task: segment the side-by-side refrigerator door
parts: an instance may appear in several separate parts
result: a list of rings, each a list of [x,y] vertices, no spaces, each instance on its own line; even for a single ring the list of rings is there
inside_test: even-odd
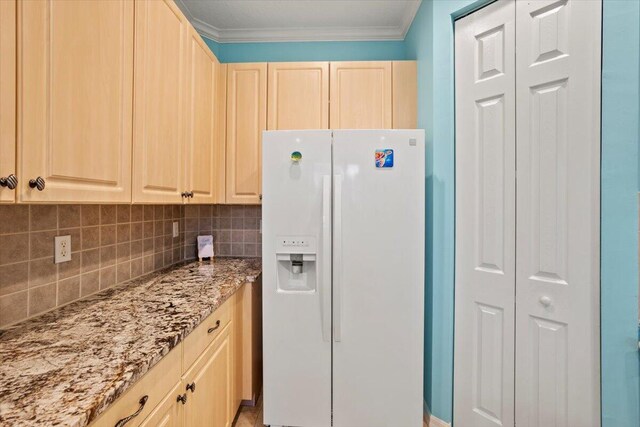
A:
[[[262,203],[263,323],[264,397],[264,423],[268,425],[316,427],[329,427],[331,423],[331,137],[330,131],[268,131],[263,133],[263,198]]]
[[[335,131],[333,145],[334,174],[333,309],[334,346],[333,351],[333,426],[338,427],[418,427],[422,425],[423,399],[424,249],[425,173],[424,131],[372,131]]]

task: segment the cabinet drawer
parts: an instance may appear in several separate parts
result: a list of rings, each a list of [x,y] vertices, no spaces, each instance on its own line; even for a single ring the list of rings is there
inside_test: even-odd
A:
[[[185,339],[183,347],[183,373],[191,366],[207,347],[220,333],[230,321],[231,314],[231,310],[235,295],[234,295],[218,308],[193,331]]]
[[[97,419],[92,425],[96,427],[113,427],[118,421],[135,413],[141,406],[140,401],[143,396],[148,396],[147,400],[139,414],[127,423],[125,427],[134,427],[140,425],[153,410],[158,405],[180,380],[181,374],[181,349],[179,345],[167,355],[132,387],[111,405],[108,410]]]

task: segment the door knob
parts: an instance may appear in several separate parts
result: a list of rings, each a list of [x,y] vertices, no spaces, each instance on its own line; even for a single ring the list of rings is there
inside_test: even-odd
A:
[[[29,184],[30,188],[34,189],[34,188],[38,190],[39,191],[43,191],[45,187],[45,181],[42,177],[38,176],[37,178],[29,180]]]
[[[6,187],[12,190],[16,188],[18,183],[18,179],[17,178],[14,174],[11,174],[6,177],[0,177],[0,186],[5,187]]]
[[[539,301],[543,306],[548,307],[551,305],[552,301],[552,300],[550,297],[546,296],[541,296],[539,300]]]

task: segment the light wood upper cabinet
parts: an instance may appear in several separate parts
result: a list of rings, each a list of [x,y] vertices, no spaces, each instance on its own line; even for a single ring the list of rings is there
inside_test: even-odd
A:
[[[330,129],[392,129],[392,62],[373,62],[331,62],[330,67]]]
[[[135,116],[133,158],[133,202],[182,203],[181,195],[186,189],[184,152],[187,87],[186,81],[187,65],[187,43],[189,23],[172,0],[140,0],[135,2],[136,16],[135,98],[134,112]],[[111,2],[95,2],[100,4]]]
[[[188,89],[186,108],[186,169],[186,178],[185,191],[193,192],[193,197],[189,198],[189,203],[216,203],[215,185],[216,173],[215,166],[217,159],[215,150],[218,139],[216,116],[217,76],[220,65],[212,52],[193,28],[189,26],[188,35],[187,85]]]
[[[0,177],[7,177],[12,174],[16,175],[15,153],[16,143],[16,129],[15,124],[16,100],[15,96],[16,92],[16,2],[12,0],[0,1],[0,122]],[[15,202],[15,190],[0,186],[0,202]]]
[[[329,119],[329,62],[302,62],[298,63],[268,63],[268,130],[321,129],[328,129]]]
[[[262,132],[266,129],[267,91],[267,63],[243,63],[241,64],[228,64],[227,85],[227,134],[226,157],[226,203],[255,204],[260,204],[261,184]]]
[[[193,385],[193,391],[187,392],[187,401],[185,405],[185,427],[230,427],[236,412],[232,410],[232,357],[231,332],[233,325],[229,323],[225,328],[185,375],[183,379],[184,386]]]
[[[17,33],[19,50],[18,57],[18,154],[19,202],[60,202],[73,201],[96,202],[131,202],[131,158],[134,8],[131,1],[43,1],[18,1]],[[28,180],[41,176],[47,184],[43,192],[28,187]],[[2,2],[3,15],[11,7]],[[7,29],[2,22],[2,34]]]
[[[214,146],[214,203],[222,204],[226,203],[226,113],[227,91],[227,64],[217,64],[216,84],[217,92],[215,105],[216,109],[215,113],[216,119],[216,138]]]
[[[416,61],[394,61],[392,65],[393,89],[393,129],[413,129],[417,127],[417,65]]]

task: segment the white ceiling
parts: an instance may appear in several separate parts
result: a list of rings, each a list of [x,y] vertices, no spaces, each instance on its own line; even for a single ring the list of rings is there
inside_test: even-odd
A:
[[[175,0],[200,34],[219,42],[311,41],[348,40],[403,40],[420,5],[421,0]]]

